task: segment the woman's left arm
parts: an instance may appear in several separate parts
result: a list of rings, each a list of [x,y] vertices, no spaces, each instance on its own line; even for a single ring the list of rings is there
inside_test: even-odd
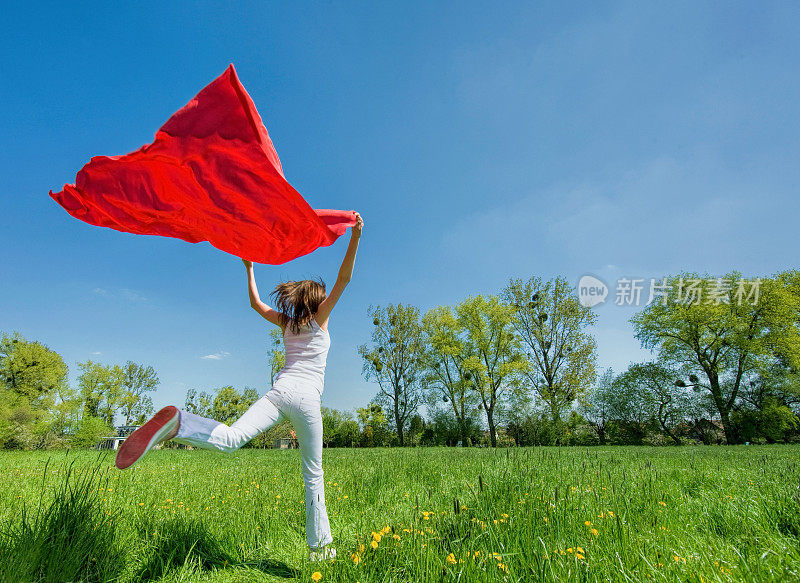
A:
[[[263,317],[272,323],[283,328],[283,319],[280,313],[261,301],[255,280],[254,271],[252,262],[242,259],[247,271],[248,285],[248,290],[251,307],[259,313]]]

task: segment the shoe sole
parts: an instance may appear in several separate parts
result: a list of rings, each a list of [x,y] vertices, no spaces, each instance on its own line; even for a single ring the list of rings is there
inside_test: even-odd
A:
[[[117,469],[125,469],[130,467],[138,461],[143,455],[175,429],[179,421],[179,412],[176,406],[167,406],[158,411],[150,420],[130,434],[120,446],[117,453],[115,462]]]

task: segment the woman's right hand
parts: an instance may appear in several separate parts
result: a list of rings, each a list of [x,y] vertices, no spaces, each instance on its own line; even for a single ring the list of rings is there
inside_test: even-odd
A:
[[[356,224],[352,228],[351,235],[355,237],[360,237],[362,232],[363,226],[363,220],[358,212],[356,212]]]

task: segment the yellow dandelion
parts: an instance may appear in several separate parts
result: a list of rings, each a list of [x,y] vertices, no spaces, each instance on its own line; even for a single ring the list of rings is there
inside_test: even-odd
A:
[[[666,503],[663,501],[659,501],[658,504],[662,506],[666,506]]]
[[[583,548],[579,546],[575,548],[578,553],[583,553],[585,552]]]
[[[359,555],[355,553],[354,552],[351,556],[351,558],[354,564],[356,564],[356,565],[360,563],[361,559]]]
[[[456,564],[456,562],[457,562],[453,553],[451,553],[447,556],[446,561],[450,564]]]
[[[317,571],[318,572],[314,572],[311,576],[311,579],[316,582],[320,581],[322,579],[322,575],[321,572]]]
[[[543,517],[543,521],[546,523],[548,522],[548,518],[547,517]]]
[[[580,553],[576,553],[576,559],[582,560],[586,558],[585,557],[584,555]]]
[[[397,534],[394,534],[393,536],[393,540],[394,539],[399,541],[401,537]]]
[[[370,543],[370,545],[372,549],[376,549],[378,546],[378,542],[374,540]]]
[[[592,526],[592,523],[590,521],[586,520],[584,524],[588,527]]]
[[[599,532],[596,528],[592,528],[590,531],[593,536],[598,536]]]

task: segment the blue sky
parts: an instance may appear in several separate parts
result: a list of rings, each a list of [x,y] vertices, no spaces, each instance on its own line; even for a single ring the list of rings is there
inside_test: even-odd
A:
[[[266,123],[290,181],[315,208],[358,209],[366,221],[353,281],[333,315],[324,405],[345,409],[366,405],[376,389],[363,380],[356,347],[369,339],[368,305],[404,302],[426,309],[478,293],[497,293],[511,277],[562,275],[574,283],[585,273],[594,273],[613,287],[619,277],[649,278],[685,270],[719,275],[736,268],[750,278],[797,266],[797,213],[800,80],[800,4],[767,2],[477,3],[110,3],[18,3],[5,8],[0,30],[3,65],[0,124],[3,141],[0,196],[0,329],[41,341],[63,355],[74,379],[79,360],[121,363],[129,359],[154,366],[162,379],[154,404],[182,404],[187,389],[210,390],[225,384],[267,390],[267,323],[249,308],[242,262],[207,245],[120,233],[75,221],[47,196],[70,181],[91,156],[123,154],[151,141],[158,126],[233,62]],[[597,306],[599,365],[624,369],[629,362],[646,358],[627,323],[635,309],[608,304]],[[256,266],[262,297],[279,281],[320,275],[332,284],[347,243],[348,237],[282,267]]]

